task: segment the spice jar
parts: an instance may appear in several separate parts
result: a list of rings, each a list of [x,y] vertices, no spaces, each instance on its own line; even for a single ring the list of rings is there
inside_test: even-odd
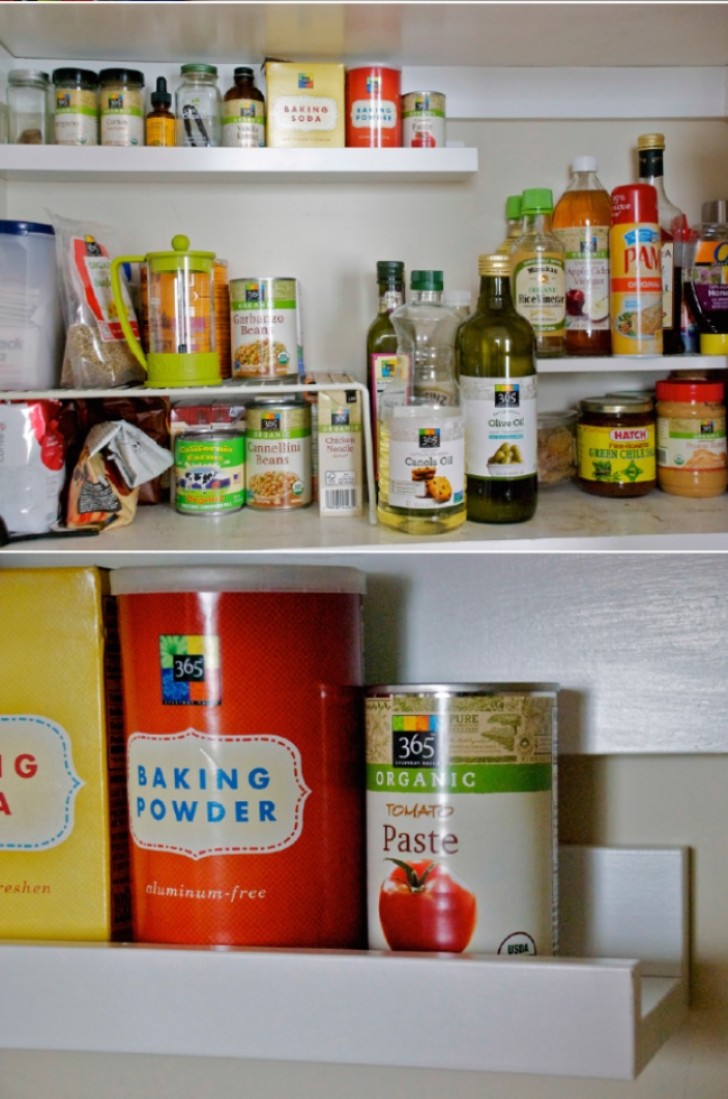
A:
[[[118,68],[101,70],[99,76],[100,134],[102,146],[142,146],[144,142],[145,109],[144,94],[144,76],[140,71]]]
[[[9,143],[34,144],[45,144],[49,142],[49,98],[50,80],[47,73],[35,70],[12,70],[8,75]]]
[[[673,495],[703,498],[722,494],[728,485],[728,457],[726,439],[726,414],[723,383],[697,380],[657,381],[657,471],[659,488]]]
[[[176,93],[177,139],[177,146],[219,146],[221,141],[221,96],[218,84],[218,70],[214,65],[191,63],[181,66],[182,82]]]
[[[537,419],[537,442],[538,482],[539,486],[550,486],[573,480],[577,472],[576,461],[576,432],[577,414],[575,410],[540,412]]]
[[[54,99],[54,142],[59,145],[98,145],[98,75],[92,71],[73,68],[60,68],[53,71]]]
[[[579,404],[579,419],[577,427],[578,461],[578,483],[583,490],[592,494],[609,497],[635,497],[647,494],[656,485],[655,420],[652,400],[605,397],[583,399]]]

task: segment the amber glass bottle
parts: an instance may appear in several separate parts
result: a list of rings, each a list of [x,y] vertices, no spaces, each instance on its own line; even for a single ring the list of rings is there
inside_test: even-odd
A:
[[[611,221],[611,198],[597,176],[598,164],[593,156],[576,157],[572,164],[572,180],[555,207],[552,232],[562,241],[565,250],[566,306],[565,351],[571,355],[609,355],[611,351],[609,260],[609,236]]]

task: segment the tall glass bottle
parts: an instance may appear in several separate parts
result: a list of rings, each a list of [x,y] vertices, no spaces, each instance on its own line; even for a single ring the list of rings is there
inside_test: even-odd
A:
[[[572,163],[572,179],[556,206],[553,219],[553,233],[563,243],[565,251],[566,317],[565,350],[570,355],[609,355],[611,350],[609,303],[610,298],[609,237],[611,222],[611,198],[597,176],[598,166],[595,156],[579,156]]]
[[[506,203],[506,220],[507,230],[505,239],[498,247],[497,251],[509,254],[512,247],[515,242],[521,235],[523,230],[522,211],[522,194],[508,196]]]
[[[565,292],[564,245],[552,232],[553,198],[551,190],[542,188],[524,190],[522,198],[523,232],[515,242],[510,254],[511,289],[515,308],[530,324],[535,332],[537,353],[541,358],[564,355],[565,319]]]
[[[387,526],[413,535],[428,535],[454,530],[466,519],[464,454],[465,425],[455,367],[455,340],[460,318],[441,301],[443,282],[441,271],[414,271],[410,279],[411,301],[395,310],[391,317],[398,339],[398,366],[395,380],[384,390],[381,401],[378,438],[379,476],[378,519]]]
[[[378,461],[376,445],[380,402],[385,388],[395,379],[397,371],[397,337],[390,315],[405,302],[405,274],[404,263],[400,261],[377,261],[378,303],[378,312],[367,333],[367,369],[374,450],[375,479],[378,483]]]
[[[534,515],[537,502],[537,421],[536,342],[532,326],[516,311],[511,297],[508,255],[497,253],[479,257],[480,292],[475,314],[458,329],[457,356],[462,397],[466,421],[467,518],[477,522],[510,523],[526,521]]]
[[[681,334],[682,294],[682,270],[677,267],[674,242],[675,230],[683,226],[683,212],[666,196],[664,182],[664,161],[665,139],[663,134],[653,133],[638,136],[639,180],[656,187],[658,202],[658,216],[662,239],[663,319],[663,354],[681,354],[684,350]]]

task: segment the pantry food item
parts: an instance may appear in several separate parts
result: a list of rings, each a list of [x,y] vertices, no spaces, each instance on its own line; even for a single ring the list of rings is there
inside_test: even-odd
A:
[[[0,513],[9,532],[21,533],[44,533],[50,530],[58,517],[60,499],[65,480],[65,441],[59,425],[62,407],[60,401],[40,400],[36,401],[13,401],[0,403]]]
[[[264,147],[266,143],[265,130],[265,99],[261,91],[255,86],[253,68],[241,66],[235,68],[233,85],[224,94],[222,108],[222,146],[243,148]]]
[[[602,397],[585,399],[579,402],[579,417],[577,429],[579,486],[591,494],[612,497],[630,497],[646,495],[656,484],[655,428],[654,405],[651,399],[638,399]]]
[[[254,378],[264,380],[269,378],[294,376],[303,372],[303,353],[299,282],[293,277],[251,277],[230,279],[230,317],[232,372],[233,378]]]
[[[668,381],[656,382],[657,407],[657,472],[659,488],[670,494],[703,498],[722,494],[728,485],[728,455],[726,445],[726,413],[724,401],[724,383],[711,381]]]
[[[36,389],[57,388],[60,379],[63,348],[63,331],[55,253],[56,244],[53,225],[26,221],[0,220],[0,389]]]
[[[318,496],[320,516],[325,517],[360,514],[363,509],[364,493],[363,416],[361,391],[347,387],[346,383],[353,381],[348,374],[331,374],[317,373],[306,377],[317,384],[330,383],[331,387],[318,392],[311,403],[312,421],[312,433],[314,438],[313,459],[314,497]]]
[[[402,95],[402,143],[404,147],[440,148],[445,146],[446,97],[443,93],[435,91],[413,91]]]
[[[476,684],[373,685],[366,691],[367,839],[369,946],[373,949],[500,953],[505,955],[550,954],[556,949],[556,718],[558,687],[553,684]]]
[[[367,65],[346,70],[346,145],[352,147],[400,147],[402,142],[401,97],[401,71],[397,69],[381,65]]]
[[[577,413],[574,409],[561,412],[546,412],[538,414],[538,482],[540,486],[553,485],[573,480],[577,472],[576,461],[576,433]]]
[[[54,97],[54,114],[53,118],[55,143],[59,145],[97,145],[99,140],[98,76],[95,72],[84,69],[67,67],[54,70],[53,75]]]
[[[612,221],[610,231],[610,302],[612,354],[635,356],[661,354],[663,350],[663,292],[661,248],[661,232],[658,220],[657,192],[650,183],[622,185],[612,191]]]
[[[176,436],[174,450],[175,507],[180,513],[195,515],[220,515],[239,511],[245,504],[245,434],[235,426],[217,427],[204,425],[191,427]]]
[[[106,574],[95,568],[2,569],[0,579],[3,628],[0,632],[0,828],[0,935],[4,938],[101,941],[129,937],[128,848],[125,807],[124,753],[114,607],[109,597]]]
[[[312,502],[311,445],[311,407],[301,399],[293,396],[288,398],[260,397],[247,406],[246,469],[246,501],[251,508],[285,510],[307,506]]]
[[[181,82],[176,92],[177,146],[208,147],[218,147],[221,143],[221,95],[218,84],[218,71],[216,66],[203,63],[188,63],[180,66]]]
[[[51,141],[51,133],[49,104],[50,79],[48,73],[37,70],[15,69],[7,73],[8,112],[9,116],[8,139],[10,143],[31,144],[43,144]]]
[[[366,578],[355,569],[328,567],[236,566],[116,569],[111,587],[119,602],[125,710],[135,939],[148,942],[297,947],[355,948],[364,945],[363,786],[361,772],[361,607]]]
[[[320,63],[271,61],[264,64],[268,104],[268,125],[267,142],[270,147],[343,147],[345,143],[345,90],[344,65],[336,63]]]
[[[140,71],[122,68],[111,68],[100,71],[99,77],[100,141],[103,146],[144,146],[145,121],[144,76]]]

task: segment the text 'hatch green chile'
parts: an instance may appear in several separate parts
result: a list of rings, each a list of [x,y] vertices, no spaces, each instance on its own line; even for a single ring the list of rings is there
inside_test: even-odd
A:
[[[506,523],[526,521],[535,514],[537,499],[537,421],[535,337],[531,325],[515,311],[511,297],[508,256],[499,253],[479,257],[480,289],[476,313],[459,328],[457,340],[457,355],[463,402],[466,414],[467,517],[477,522]]]

